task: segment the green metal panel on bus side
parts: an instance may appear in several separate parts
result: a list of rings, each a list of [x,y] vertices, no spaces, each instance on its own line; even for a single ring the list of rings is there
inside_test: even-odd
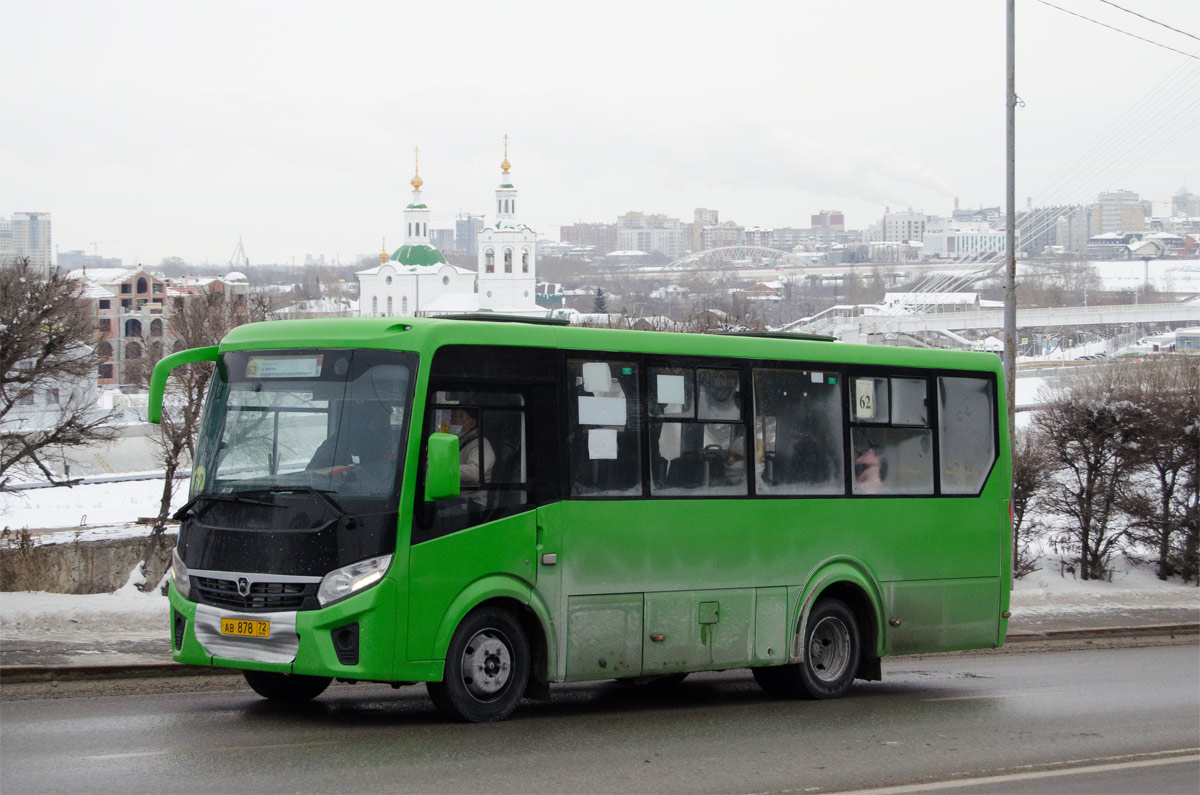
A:
[[[643,673],[649,675],[674,672],[724,668],[744,665],[752,658],[755,615],[755,590],[751,588],[729,590],[665,591],[647,593],[645,597],[644,635],[642,639]]]
[[[789,640],[791,633],[788,623],[788,589],[784,587],[756,588],[756,595],[754,636],[755,640],[753,662],[758,665],[766,665],[776,663],[787,658]]]
[[[929,587],[884,591],[889,595],[902,594],[901,635],[915,638],[925,651],[937,651],[964,633],[974,645],[994,646],[1000,596],[1004,530],[994,499],[907,499],[893,500],[757,500],[752,512],[739,500],[570,501],[544,512],[546,552],[556,552],[563,599],[606,594],[646,594],[645,634],[655,632],[652,611],[660,603],[694,615],[700,601],[714,599],[713,591],[744,592],[745,622],[756,622],[761,613],[772,625],[784,620],[782,637],[765,625],[761,645],[757,626],[746,626],[752,642],[739,664],[778,662],[798,619],[794,603],[778,609],[779,589],[791,586],[803,590],[820,561],[850,557],[878,583],[925,581]],[[769,589],[777,607],[759,612],[753,589]],[[879,652],[887,653],[888,627],[880,627]],[[673,631],[700,633],[690,618]],[[947,611],[941,606],[949,599],[961,601],[959,609]],[[894,612],[891,604],[880,606],[885,620]],[[570,639],[561,648],[570,664]],[[647,650],[645,661],[665,662]]]
[[[1000,580],[999,576],[990,578],[892,582],[884,585],[890,619],[900,621],[900,625],[891,630],[890,652],[894,654],[919,653],[933,650],[942,651],[987,647],[994,645],[999,614]]]
[[[565,666],[567,681],[579,681],[603,678],[620,678],[640,675],[642,667],[643,594],[608,594],[568,598]]]
[[[406,659],[413,661],[442,659],[449,636],[463,616],[476,604],[494,596],[510,596],[526,603],[535,578],[536,519],[534,510],[414,545],[410,548],[408,632],[404,642]],[[472,589],[477,582],[481,587]]]

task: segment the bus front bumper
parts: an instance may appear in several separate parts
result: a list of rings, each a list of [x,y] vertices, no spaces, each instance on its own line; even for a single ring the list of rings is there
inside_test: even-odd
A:
[[[395,681],[396,635],[400,628],[395,609],[397,584],[386,578],[373,587],[319,610],[272,612],[244,612],[203,605],[182,598],[172,580],[168,592],[173,660],[185,664],[258,670],[349,679]]]

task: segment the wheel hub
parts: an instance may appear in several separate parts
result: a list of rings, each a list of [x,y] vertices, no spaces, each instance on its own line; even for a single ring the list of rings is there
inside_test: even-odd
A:
[[[506,638],[499,631],[489,629],[476,633],[465,646],[462,661],[462,671],[463,681],[468,691],[475,697],[481,699],[488,699],[503,691],[510,681],[512,669],[512,654]]]
[[[813,628],[808,645],[809,663],[815,675],[824,682],[833,682],[842,677],[851,663],[850,654],[850,636],[848,630],[841,621],[832,617],[825,617]]]

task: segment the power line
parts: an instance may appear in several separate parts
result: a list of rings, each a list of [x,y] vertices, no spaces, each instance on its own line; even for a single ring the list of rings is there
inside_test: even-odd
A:
[[[1161,26],[1167,29],[1200,41],[1200,37],[1171,26],[1132,10],[1125,8],[1110,0],[1098,0],[1101,2],[1150,22]]]
[[[1169,46],[1137,35],[1070,10],[1066,9],[1044,0],[1037,0],[1037,2],[1050,7],[1093,23],[1103,27],[1164,49],[1166,49],[1193,59],[1200,60],[1200,55],[1188,53]]]

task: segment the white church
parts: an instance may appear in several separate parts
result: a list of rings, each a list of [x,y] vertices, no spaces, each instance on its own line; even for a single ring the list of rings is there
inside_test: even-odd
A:
[[[378,266],[356,273],[360,286],[359,313],[364,316],[430,316],[491,312],[499,314],[544,317],[548,310],[536,304],[536,232],[517,220],[517,191],[511,181],[506,148],[500,184],[496,190],[495,221],[478,232],[478,258],[476,271],[449,264],[439,250],[431,245],[428,230],[430,211],[422,197],[419,163],[412,181],[412,199],[405,209],[404,217],[406,229],[404,244],[389,256],[383,250]]]

